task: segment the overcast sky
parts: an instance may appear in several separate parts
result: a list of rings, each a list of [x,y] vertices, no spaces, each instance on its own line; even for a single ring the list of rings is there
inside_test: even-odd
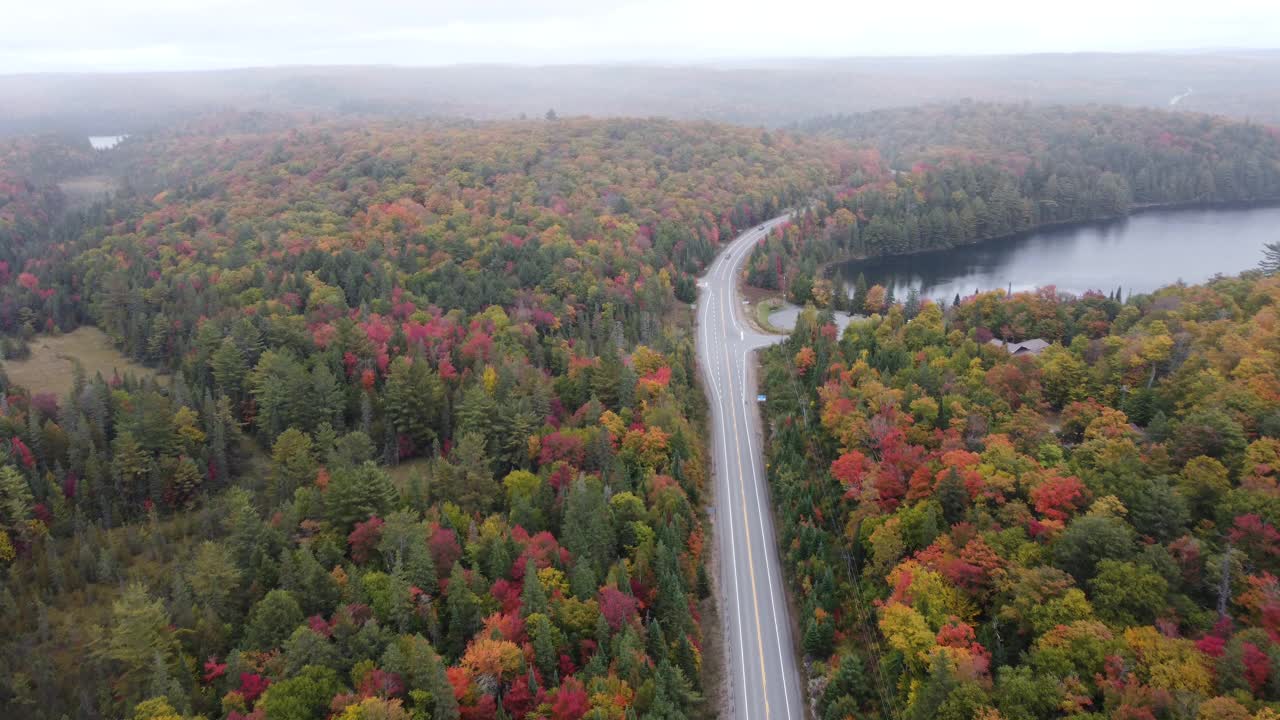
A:
[[[1035,0],[616,0],[79,0],[6,0],[0,19],[0,72],[175,70],[294,64],[370,64],[431,65],[484,62],[532,64],[613,61],[692,61],[738,58],[1145,50],[1280,46],[1280,1],[1271,0],[1074,0],[1070,2]]]

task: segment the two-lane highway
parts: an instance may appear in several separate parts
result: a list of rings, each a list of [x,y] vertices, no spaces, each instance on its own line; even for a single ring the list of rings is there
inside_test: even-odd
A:
[[[768,490],[761,456],[754,351],[781,339],[775,336],[758,334],[742,317],[737,287],[740,266],[757,242],[789,216],[783,215],[742,233],[723,251],[700,282],[697,341],[699,362],[709,395],[715,475],[715,535],[721,561],[720,601],[727,628],[728,669],[733,718],[768,720],[803,720],[805,716],[782,575],[768,501]]]

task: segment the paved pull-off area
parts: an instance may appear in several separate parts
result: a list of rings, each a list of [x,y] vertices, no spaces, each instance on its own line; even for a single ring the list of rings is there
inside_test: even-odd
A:
[[[755,372],[754,351],[783,339],[758,333],[745,321],[737,286],[740,266],[757,242],[789,216],[781,216],[742,233],[721,253],[699,284],[697,354],[710,399],[715,491],[714,528],[721,563],[720,604],[727,629],[727,679],[730,688],[732,718],[802,720],[805,716],[780,561],[777,551],[763,463]]]

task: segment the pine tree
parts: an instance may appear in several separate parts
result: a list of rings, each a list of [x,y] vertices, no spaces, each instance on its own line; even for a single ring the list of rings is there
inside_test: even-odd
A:
[[[437,436],[445,392],[443,384],[438,375],[432,371],[424,358],[419,357],[412,360],[403,357],[396,360],[393,364],[382,396],[388,419],[399,433],[408,436],[418,448],[426,448]],[[490,408],[475,408],[475,412],[492,411]]]
[[[844,283],[844,278],[839,272],[833,273],[832,284],[832,309],[837,312],[843,312],[848,306],[848,291]]]
[[[391,480],[383,470],[370,461],[358,467],[340,468],[333,473],[326,494],[326,508],[329,519],[339,531],[345,534],[358,522],[366,520],[373,515],[384,516],[399,503],[399,496]]]
[[[611,344],[601,354],[597,364],[591,375],[591,391],[594,396],[609,409],[619,409],[619,391],[624,367],[615,349],[616,345]]]
[[[1265,275],[1270,276],[1280,274],[1280,241],[1264,244],[1263,257],[1259,264],[1259,268]]]
[[[207,434],[207,445],[209,453],[209,461],[212,466],[215,480],[223,484],[229,479],[230,471],[228,452],[228,429],[231,419],[229,415],[230,401],[224,394],[218,403],[214,402],[211,394],[207,390],[201,407],[205,425],[209,430]],[[223,414],[223,402],[229,413]]]
[[[291,593],[282,589],[276,589],[271,591],[251,609],[246,624],[244,638],[247,647],[262,650],[268,650],[278,647],[305,618],[298,603]]]
[[[209,360],[210,368],[217,388],[220,393],[233,398],[239,398],[243,388],[243,384],[247,371],[247,364],[243,354],[233,339],[227,336]]]
[[[233,324],[231,332],[231,338],[241,353],[246,367],[256,365],[264,349],[264,345],[260,331],[252,318],[248,317],[242,317]]]
[[[597,576],[589,563],[583,562],[576,562],[570,574],[570,591],[574,597],[586,600],[595,597],[597,590]]]
[[[480,600],[468,584],[465,572],[460,563],[455,563],[451,572],[446,602],[448,618],[447,644],[451,653],[455,657],[461,655],[467,643],[479,627],[481,620],[481,611]]]
[[[415,511],[395,511],[386,516],[378,549],[388,566],[399,567],[408,583],[430,594],[435,591],[437,574],[433,559],[426,545],[426,529]]]
[[[597,645],[596,652],[596,656],[602,659],[607,668],[610,653],[613,635],[612,629],[606,617],[602,613],[597,615],[594,631],[594,639]]]
[[[497,458],[506,468],[527,468],[529,464],[529,438],[537,432],[539,421],[531,409],[529,398],[521,398],[511,410],[503,413],[500,417],[503,425],[501,447]]]
[[[405,493],[405,500],[409,508],[417,512],[425,512],[429,506],[428,496],[424,474],[420,468],[416,468],[409,473]]]
[[[500,537],[490,543],[486,559],[487,576],[491,579],[495,580],[506,577],[512,566],[512,550],[506,538]]]
[[[524,580],[521,599],[522,603],[521,608],[522,615],[526,617],[532,614],[539,613],[546,614],[548,606],[547,597],[537,573],[537,567],[532,559],[527,559],[525,566]]]
[[[389,582],[388,591],[390,606],[389,618],[399,632],[404,633],[409,632],[415,618],[414,611],[414,600],[409,579],[402,560],[394,565]]]
[[[861,312],[865,306],[868,289],[867,281],[863,273],[860,271],[855,281],[854,293],[851,305],[855,312]]]
[[[191,562],[191,570],[188,575],[191,588],[195,595],[196,601],[212,610],[221,617],[228,608],[228,600],[236,590],[240,579],[241,573],[230,553],[224,545],[211,541],[205,541],[198,548]]]
[[[139,502],[145,494],[146,489],[141,483],[151,464],[147,454],[129,431],[122,431],[117,436],[113,446],[113,468],[117,483],[117,494],[120,499],[133,505]]]
[[[279,435],[272,447],[272,471],[270,477],[270,494],[272,503],[276,504],[293,496],[295,490],[314,481],[316,472],[316,462],[312,455],[312,442],[310,436],[295,428],[289,428]]]
[[[171,673],[168,662],[161,653],[156,652],[153,657],[151,673],[148,679],[146,694],[150,699],[163,698],[169,702],[172,707],[184,712],[190,709],[188,698],[179,681]]]
[[[701,661],[697,652],[687,635],[681,634],[675,645],[673,659],[676,665],[691,682],[695,690],[700,689],[700,671]]]
[[[872,700],[873,687],[867,679],[862,658],[851,652],[839,657],[838,663],[823,694],[819,699],[819,706],[825,714],[827,709],[834,706],[843,698],[849,698],[855,701],[855,707],[859,702]]]
[[[564,640],[560,632],[543,613],[533,613],[527,619],[527,631],[533,646],[536,664],[545,677],[549,677],[555,672],[559,655],[559,649]]]
[[[913,287],[909,289],[907,300],[904,305],[904,314],[908,320],[912,319],[918,315],[920,311],[921,305],[920,293],[918,288]]]
[[[317,463],[324,464],[335,464],[333,458],[338,439],[338,435],[331,423],[327,421],[322,421],[316,427],[312,435],[313,440],[312,449],[313,456]],[[363,462],[366,458],[362,458],[357,462]]]
[[[668,641],[660,619],[655,617],[648,624],[645,630],[645,641],[646,651],[651,661],[656,664],[663,662],[667,659],[668,649]]]
[[[308,427],[313,429],[322,424],[330,424],[341,421],[344,402],[343,390],[336,377],[327,365],[317,362],[310,373],[309,416]]]
[[[476,434],[482,439],[497,438],[497,407],[493,398],[480,383],[475,383],[465,391],[457,409],[457,426],[456,435],[460,437],[469,434]]]
[[[615,534],[611,525],[611,515],[605,498],[602,484],[598,478],[579,478],[571,487],[561,528],[563,543],[579,564],[586,564],[594,578],[601,577],[612,564],[615,556],[614,545]]]
[[[34,501],[28,482],[17,470],[10,466],[0,466],[0,526],[16,531],[30,516]]]
[[[450,461],[440,469],[444,470],[440,497],[449,499],[468,512],[475,511],[486,512],[501,499],[501,489],[493,474],[484,437],[473,432],[462,435],[450,456]]]
[[[301,604],[307,614],[327,611],[338,603],[341,597],[341,588],[331,573],[318,560],[310,547],[302,546],[295,555],[295,566],[302,597]]]
[[[658,593],[655,603],[655,609],[657,616],[672,633],[687,633],[692,631],[692,620],[689,610],[687,596],[679,573],[674,551],[664,542],[660,540],[657,549],[657,577]]]
[[[166,498],[170,506],[176,508],[191,508],[204,476],[191,458],[183,457],[170,464],[172,468],[169,483],[165,493]]]
[[[372,437],[373,409],[371,394],[370,392],[363,392],[360,394],[361,424],[361,431],[368,437]]]
[[[43,445],[42,420],[41,413],[33,406],[27,414],[27,436],[29,448],[35,457],[38,463],[43,460],[47,463],[53,462],[45,458],[45,449]]]
[[[95,571],[95,576],[100,583],[109,583],[114,582],[117,578],[116,566],[113,555],[109,547],[103,547],[98,555],[98,559]]]
[[[137,582],[128,586],[123,593],[112,605],[112,620],[110,632],[102,655],[107,659],[119,663],[123,670],[121,678],[127,686],[139,688],[143,682],[142,673],[155,665],[157,655],[164,662],[172,655],[173,641],[168,632],[170,620],[161,602],[150,596],[145,587]]]
[[[802,644],[806,653],[815,657],[824,658],[830,655],[834,636],[834,625],[827,616],[820,617],[811,616],[808,621],[803,638]]]

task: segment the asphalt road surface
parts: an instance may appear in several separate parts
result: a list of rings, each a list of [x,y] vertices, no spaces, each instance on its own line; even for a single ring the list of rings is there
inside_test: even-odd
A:
[[[755,244],[773,227],[787,220],[783,215],[742,233],[722,252],[699,283],[697,347],[699,362],[709,394],[714,462],[715,499],[713,523],[720,560],[720,605],[726,626],[727,678],[731,692],[731,716],[748,720],[805,720],[787,603],[776,544],[763,463],[755,371],[754,352],[782,338],[755,332],[742,316],[743,304],[737,291],[739,269]]]

